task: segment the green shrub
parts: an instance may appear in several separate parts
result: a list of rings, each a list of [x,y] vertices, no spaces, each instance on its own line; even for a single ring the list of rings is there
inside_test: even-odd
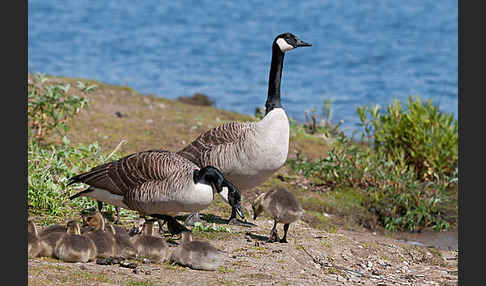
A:
[[[369,108],[359,107],[358,111],[366,137],[371,144],[356,144],[339,132],[331,141],[331,149],[324,159],[310,161],[298,154],[296,159],[289,159],[288,164],[291,169],[307,177],[318,178],[325,185],[333,188],[333,192],[339,192],[350,187],[364,191],[365,196],[361,203],[368,210],[376,214],[381,224],[389,230],[396,231],[400,230],[415,231],[425,227],[432,227],[438,230],[447,229],[457,221],[457,195],[454,191],[457,187],[457,122],[450,116],[442,115],[428,100],[423,106],[419,98],[415,100],[411,98],[408,105],[409,113],[402,111],[398,101],[389,107],[387,114],[379,116],[380,106]],[[366,111],[372,115],[371,120],[366,120]]]
[[[69,178],[104,162],[106,158],[101,152],[100,148],[96,142],[88,145],[80,144],[73,147],[65,136],[62,144],[56,145],[42,146],[32,139],[28,145],[28,196],[29,212],[33,214],[54,215],[62,215],[69,214],[74,210],[79,210],[92,207],[96,207],[95,201],[84,197],[78,198],[72,201],[67,200],[70,196],[86,187],[80,186],[66,186]],[[116,159],[121,156],[116,155],[111,158]]]
[[[380,106],[370,107],[358,107],[357,111],[364,131],[369,138],[373,138],[373,144],[376,150],[385,153],[391,160],[398,161],[403,160],[409,166],[413,168],[416,174],[420,179],[433,180],[435,176],[440,175],[452,176],[457,171],[458,153],[458,122],[454,119],[452,114],[446,114],[439,111],[438,107],[434,106],[431,100],[423,102],[417,97],[410,97],[407,106],[407,111],[403,110],[401,104],[396,100],[388,106],[386,114],[380,114]],[[371,114],[371,118],[367,119],[367,110]]]
[[[87,105],[88,99],[68,92],[70,89],[70,84],[64,85],[57,84],[51,85],[45,84],[46,79],[40,75],[36,75],[33,82],[28,82],[28,118],[29,136],[33,136],[38,139],[42,139],[53,130],[57,131],[60,136],[65,135],[68,128],[66,124],[68,120],[72,118],[79,110]],[[78,88],[84,91],[89,91],[93,89],[93,85],[87,87],[83,84],[78,83]]]
[[[87,106],[87,99],[73,94],[68,94],[71,85],[46,84],[46,78],[38,74],[28,86],[28,128],[29,132],[28,145],[28,185],[27,196],[30,214],[54,216],[61,216],[70,214],[74,211],[96,206],[95,201],[84,197],[71,201],[67,199],[76,192],[83,190],[83,186],[66,186],[69,178],[107,161],[107,157],[101,153],[101,149],[96,142],[88,145],[80,144],[72,146],[66,136],[62,136],[62,144],[41,145],[38,141],[45,137],[48,133],[55,130],[61,135],[69,130],[67,123],[82,108]],[[77,87],[84,92],[90,92],[95,86],[93,85],[87,86],[79,81]],[[111,159],[116,159],[121,156],[115,154]]]

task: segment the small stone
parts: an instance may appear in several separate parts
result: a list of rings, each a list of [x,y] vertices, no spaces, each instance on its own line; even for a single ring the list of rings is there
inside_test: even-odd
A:
[[[148,124],[152,124],[153,122],[153,120],[151,119],[147,119],[145,122]]]

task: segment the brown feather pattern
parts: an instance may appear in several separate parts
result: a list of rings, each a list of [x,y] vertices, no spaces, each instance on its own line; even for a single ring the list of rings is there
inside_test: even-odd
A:
[[[176,153],[184,157],[200,167],[210,165],[222,169],[231,162],[239,162],[238,157],[242,152],[245,143],[248,136],[255,132],[255,122],[230,122],[211,129],[203,133],[183,149]]]
[[[193,170],[198,169],[193,163],[172,152],[161,150],[150,150],[132,154],[115,161],[104,164],[93,168],[87,172],[76,176],[72,178],[70,183],[83,182],[93,187],[106,190],[114,194],[123,195],[127,201],[135,199],[147,202],[153,200],[157,197],[170,195],[167,192],[175,193],[183,188],[192,178],[192,174]],[[167,185],[167,178],[171,182],[171,186]]]

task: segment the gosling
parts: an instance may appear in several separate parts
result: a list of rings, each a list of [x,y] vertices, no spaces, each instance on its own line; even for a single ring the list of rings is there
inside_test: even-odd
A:
[[[72,220],[67,222],[67,230],[62,237],[57,243],[54,251],[56,257],[60,260],[67,262],[87,262],[92,261],[96,258],[97,254],[97,248],[95,244],[92,239],[86,236],[81,235],[81,229],[77,221]]]
[[[40,245],[41,250],[37,257],[49,257],[56,258],[55,251],[55,247],[57,243],[63,236],[67,230],[65,225],[52,225],[47,227],[41,231],[39,235]]]
[[[282,243],[287,243],[287,234],[290,224],[300,219],[303,213],[303,210],[299,202],[291,192],[283,188],[276,188],[278,189],[273,189],[265,193],[259,195],[252,204],[253,214],[253,218],[254,220],[263,212],[274,219],[274,224],[267,242],[275,242],[280,241]],[[276,227],[278,223],[284,223],[284,236],[279,240],[279,239]]]
[[[41,246],[39,237],[37,229],[35,224],[34,221],[29,219],[28,222],[28,257],[38,257],[41,251]]]
[[[111,256],[115,256],[115,249],[116,243],[114,235],[111,231],[106,229],[105,222],[100,212],[94,212],[93,214],[89,214],[83,215],[83,221],[89,226],[95,227],[93,230],[82,233],[87,237],[91,238],[95,244],[97,248],[97,258],[108,258]]]
[[[131,259],[137,258],[137,252],[133,244],[130,239],[129,233],[124,229],[120,227],[116,227],[112,224],[108,224],[108,228],[114,236],[115,240],[115,256],[120,257]]]
[[[182,233],[182,244],[173,251],[170,257],[170,263],[178,264],[183,266],[187,266],[193,269],[200,270],[208,270],[213,271],[218,269],[222,262],[224,255],[222,251],[216,248],[206,241],[194,240],[193,241],[191,232],[186,231]]]
[[[138,257],[148,258],[152,263],[162,263],[166,261],[168,256],[168,246],[164,238],[154,236],[153,231],[153,221],[149,220],[146,220],[143,225],[142,230],[142,234],[135,235],[131,237],[132,242],[135,247],[137,251]]]

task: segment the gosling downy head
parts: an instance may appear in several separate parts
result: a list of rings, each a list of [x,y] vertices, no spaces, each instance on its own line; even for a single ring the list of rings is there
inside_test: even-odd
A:
[[[115,247],[116,245],[115,238],[112,232],[106,229],[106,225],[103,217],[100,212],[95,212],[95,213],[84,216],[84,220],[87,225],[95,228],[91,231],[88,231],[82,234],[92,239],[95,244],[97,248],[97,257],[102,258],[107,258],[115,255]]]
[[[252,206],[253,216],[253,220],[257,220],[255,219],[264,211],[263,200],[265,193],[262,193],[253,201]]]
[[[284,53],[293,49],[299,47],[311,46],[311,44],[303,41],[297,38],[294,34],[287,32],[288,33],[283,33],[277,36],[274,41],[274,45],[277,45],[282,52]]]

